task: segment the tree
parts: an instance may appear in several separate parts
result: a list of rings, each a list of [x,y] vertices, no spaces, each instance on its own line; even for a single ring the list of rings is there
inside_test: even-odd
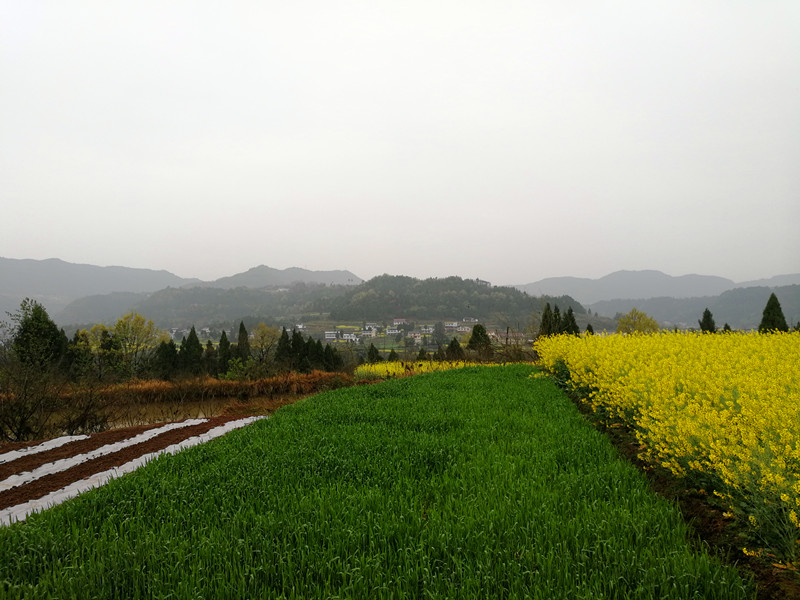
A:
[[[59,367],[64,352],[62,335],[41,304],[26,298],[21,304],[19,311],[10,315],[13,324],[10,328],[10,343],[8,349],[0,348],[0,440],[21,441],[42,437],[48,429],[55,410],[56,403],[66,382],[66,378]]]
[[[248,333],[243,322],[240,323],[237,339],[237,355],[241,360],[244,365],[251,356],[250,342]]]
[[[178,348],[172,339],[161,342],[155,351],[151,363],[152,372],[159,378],[165,380],[170,380],[179,367]]]
[[[280,367],[287,368],[291,368],[292,352],[292,348],[288,333],[284,327],[277,343],[275,355],[275,361]]]
[[[383,357],[380,355],[380,351],[375,347],[373,343],[371,343],[368,350],[367,355],[367,363],[374,363],[382,361]]]
[[[399,357],[395,349],[392,349],[388,357],[388,361],[393,362],[399,361]]]
[[[429,356],[425,349],[424,345],[422,348],[421,347],[417,356],[417,360],[428,360]]]
[[[570,306],[567,311],[561,323],[561,332],[566,334],[575,335],[579,335],[580,331],[576,321],[572,307]]]
[[[549,302],[547,302],[541,316],[539,331],[539,335],[543,337],[555,333],[553,323],[553,313]]]
[[[454,337],[450,343],[445,351],[445,355],[447,360],[452,361],[464,360],[465,356],[465,353],[458,340]]]
[[[218,370],[220,374],[226,374],[229,368],[229,364],[232,357],[231,350],[231,345],[224,330],[223,330],[221,334],[218,346]]]
[[[59,363],[66,349],[62,335],[55,323],[50,318],[45,308],[40,303],[27,298],[22,301],[18,312],[10,316],[15,325],[11,341],[11,348],[20,363],[35,368],[46,369]]]
[[[150,354],[158,344],[163,334],[156,328],[152,320],[147,320],[142,316],[136,313],[129,313],[118,320],[113,329],[113,335],[119,348],[124,374],[135,377],[141,373]]]
[[[771,293],[763,312],[762,319],[758,328],[759,333],[765,333],[777,331],[788,332],[789,329],[780,304],[775,293]]]
[[[187,338],[182,341],[178,356],[181,369],[185,371],[196,375],[202,372],[203,347],[199,340],[194,326],[192,326]]]
[[[438,346],[444,346],[447,342],[446,331],[443,323],[440,321],[435,323],[433,332],[432,336],[434,343]]]
[[[470,338],[467,344],[467,349],[477,352],[479,358],[484,359],[489,358],[492,353],[492,342],[483,324],[475,324],[473,328]]]
[[[585,331],[586,331],[587,334],[592,335],[594,334],[594,330],[591,324],[592,323],[588,323]]]
[[[706,307],[702,315],[702,319],[698,321],[699,326],[702,332],[707,333],[716,333],[717,330],[715,324],[711,311]]]
[[[552,334],[558,334],[562,333],[562,325],[560,311],[558,305],[555,305],[553,310],[552,317]]]
[[[251,350],[256,361],[260,363],[264,363],[268,361],[281,336],[281,332],[275,327],[270,327],[261,321],[256,327],[254,331],[251,346]]]
[[[654,333],[659,331],[659,324],[651,317],[636,308],[632,308],[628,313],[620,317],[616,332],[625,334],[640,333]]]

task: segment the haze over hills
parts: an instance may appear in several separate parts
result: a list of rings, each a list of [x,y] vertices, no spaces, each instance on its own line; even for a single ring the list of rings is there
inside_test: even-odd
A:
[[[372,314],[377,306],[414,315],[437,311],[424,309],[427,301],[417,293],[426,286],[442,285],[459,277],[421,281],[404,275],[391,281],[408,283],[391,287],[383,299],[380,283],[390,276],[374,278],[372,286],[361,288],[366,282],[349,271],[312,271],[300,268],[276,269],[263,265],[210,282],[182,278],[166,271],[73,264],[58,259],[38,260],[0,258],[0,320],[5,319],[5,313],[17,311],[22,298],[29,297],[42,303],[58,324],[71,325],[114,321],[125,313],[136,310],[166,326],[171,320],[190,321],[195,317],[205,320],[228,319],[257,315],[281,315],[317,312],[345,315],[349,318],[359,311]],[[768,279],[737,283],[721,277],[690,275],[675,277],[651,270],[647,271],[619,271],[598,279],[567,277],[549,278],[533,283],[514,287],[530,296],[573,299],[597,314],[610,317],[636,307],[650,314],[661,323],[694,327],[704,308],[709,306],[720,326],[727,321],[734,329],[755,327],[770,291],[777,291],[787,319],[793,322],[800,320],[800,274],[781,275]],[[493,297],[511,288],[491,286]],[[406,311],[396,299],[406,296],[410,300]],[[463,309],[476,308],[475,297],[472,302],[464,300]],[[450,297],[464,286],[460,283],[450,293]],[[446,307],[450,300],[438,302]]]
[[[113,266],[104,267],[92,265],[70,263],[56,258],[41,260],[0,258],[0,320],[5,319],[6,313],[16,311],[24,298],[28,297],[41,303],[51,314],[55,314],[75,299],[91,295],[121,292],[149,293],[171,286],[181,286],[198,282],[199,280],[182,278],[166,271]]]
[[[657,270],[629,271],[621,270],[597,279],[570,277],[558,277],[548,278],[532,283],[514,286],[532,295],[568,295],[585,305],[617,299],[643,299],[664,297],[677,298],[691,298],[709,296],[716,296],[738,287],[753,287],[757,286],[772,287],[800,284],[800,274],[780,275],[772,278],[738,283],[726,278],[694,274],[679,276],[671,276]]]
[[[322,271],[315,271],[294,267],[281,270],[261,265],[242,273],[199,284],[199,287],[211,287],[223,289],[230,289],[238,287],[244,287],[256,289],[274,286],[285,286],[300,282],[330,285],[359,285],[363,280],[349,271],[344,270]]]
[[[354,285],[363,281],[348,271],[312,271],[296,268],[281,270],[262,266],[212,282],[203,282],[198,279],[180,277],[167,271],[115,266],[104,267],[92,265],[71,263],[58,259],[35,260],[31,259],[16,259],[0,257],[0,320],[4,320],[7,312],[15,312],[24,298],[28,297],[41,303],[55,319],[63,323],[71,323],[76,311],[68,306],[78,300],[98,296],[102,297],[81,302],[81,316],[90,311],[97,311],[96,322],[103,322],[125,305],[129,308],[154,292],[168,288],[192,287],[199,286],[224,288],[247,287],[260,288],[286,285],[297,282]],[[58,315],[66,309],[65,320]]]

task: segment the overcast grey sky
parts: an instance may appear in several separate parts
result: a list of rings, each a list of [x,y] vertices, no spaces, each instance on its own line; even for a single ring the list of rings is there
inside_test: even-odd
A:
[[[278,268],[348,269],[365,279],[383,273],[423,277],[455,275],[521,284],[556,275],[598,277],[619,269],[658,269],[673,275],[692,273],[721,275],[738,281],[800,271],[800,1],[434,1],[365,1],[153,2],[4,0],[0,5],[0,256],[165,269],[182,276],[213,279],[263,264]]]

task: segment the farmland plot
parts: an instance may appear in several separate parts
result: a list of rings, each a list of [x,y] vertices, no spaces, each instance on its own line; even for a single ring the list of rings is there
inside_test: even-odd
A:
[[[476,598],[752,598],[752,586],[689,543],[687,529],[675,507],[652,494],[640,473],[620,459],[610,443],[581,418],[572,403],[548,380],[530,380],[531,366],[465,369],[328,392],[281,409],[273,417],[178,455],[161,457],[136,472],[19,524],[0,530],[0,596],[11,598],[186,598],[447,597]]]

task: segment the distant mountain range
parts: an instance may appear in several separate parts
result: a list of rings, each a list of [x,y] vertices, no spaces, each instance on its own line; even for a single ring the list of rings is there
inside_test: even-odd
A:
[[[0,258],[0,320],[5,320],[6,312],[15,312],[25,296],[41,302],[60,326],[110,322],[135,309],[164,327],[176,320],[182,325],[193,320],[214,321],[254,316],[335,313],[351,317],[360,311],[383,315],[387,308],[411,317],[427,315],[425,296],[437,285],[451,287],[450,296],[466,293],[459,277],[424,282],[408,277],[374,279],[371,286],[349,271],[312,271],[298,268],[274,269],[263,265],[211,282],[182,278],[166,271],[73,264],[58,259],[38,260]],[[768,279],[736,283],[721,277],[690,275],[673,277],[658,271],[619,271],[598,279],[567,277],[550,278],[515,287],[531,296],[546,297],[566,305],[576,301],[575,311],[583,317],[578,302],[595,314],[609,318],[637,307],[667,326],[695,327],[705,307],[711,310],[720,328],[726,322],[735,328],[756,328],[771,290],[777,294],[788,322],[800,322],[800,274],[782,275]],[[505,288],[493,287],[491,296],[511,304],[522,302]],[[461,299],[463,313],[478,310],[478,296]],[[408,306],[397,304],[398,298],[406,298]],[[382,290],[382,283],[391,282],[391,289]],[[450,306],[442,300],[438,308]],[[491,311],[499,311],[495,300]],[[605,318],[605,327],[614,322]]]
[[[628,271],[622,270],[597,279],[570,277],[556,277],[543,279],[536,282],[514,286],[532,295],[568,295],[585,305],[617,299],[644,299],[664,297],[679,298],[690,298],[719,295],[736,288],[753,287],[766,287],[770,288],[800,284],[800,273],[776,276],[771,278],[737,283],[729,279],[714,276],[696,275],[671,276],[655,270]]]
[[[348,271],[312,271],[296,268],[281,270],[262,266],[212,282],[183,278],[166,271],[113,266],[106,267],[71,263],[58,259],[35,260],[31,259],[14,259],[0,257],[0,320],[5,320],[6,313],[18,311],[21,300],[27,297],[40,302],[59,323],[71,323],[69,310],[65,320],[59,314],[75,301],[83,298],[82,306],[95,312],[95,322],[102,322],[119,312],[121,306],[130,307],[154,292],[167,288],[196,287],[211,287],[229,289],[240,287],[267,288],[299,283],[356,285],[363,280]]]

